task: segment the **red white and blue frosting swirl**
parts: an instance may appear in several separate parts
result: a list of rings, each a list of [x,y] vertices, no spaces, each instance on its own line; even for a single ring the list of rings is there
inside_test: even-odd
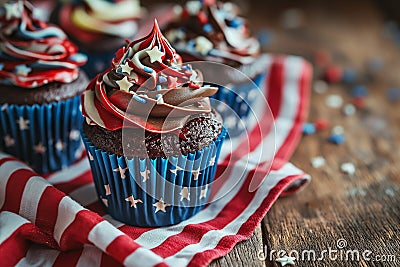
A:
[[[79,66],[81,66],[88,60],[86,56],[78,52],[77,48],[72,42],[68,40],[65,34],[61,29],[57,27],[35,18],[34,11],[34,7],[26,1],[9,1],[0,6],[0,84],[13,85],[24,88],[35,88],[52,82],[69,83],[77,79],[79,75]]]
[[[184,57],[185,61],[204,60],[225,63],[229,65],[248,64],[252,63],[259,55],[260,51],[260,45],[257,39],[251,36],[245,19],[239,16],[239,8],[232,3],[213,0],[190,0],[182,7],[178,5],[174,7],[175,18],[165,27],[165,34],[167,38]]]
[[[140,128],[153,132],[159,133],[175,131],[183,127],[190,115],[212,112],[208,97],[216,92],[217,88],[202,86],[202,76],[200,72],[192,69],[190,65],[182,65],[182,60],[162,34],[156,21],[153,28],[148,36],[130,43],[118,50],[110,68],[95,77],[89,85],[82,98],[83,113],[89,124],[97,125],[108,130],[118,130],[124,127],[133,128]]]

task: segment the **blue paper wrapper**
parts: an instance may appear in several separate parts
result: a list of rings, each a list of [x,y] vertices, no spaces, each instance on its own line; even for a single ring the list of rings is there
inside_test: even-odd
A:
[[[22,105],[4,104],[0,105],[0,133],[2,137],[0,144],[2,150],[7,153],[15,156],[21,160],[27,163],[37,172],[42,174],[62,169],[70,165],[80,156],[83,149],[82,143],[80,137],[80,131],[83,119],[80,109],[80,95],[65,100],[48,104]]]
[[[129,158],[112,154],[95,147],[83,133],[82,136],[89,159],[98,196],[108,213],[116,219],[127,224],[143,227],[158,227],[176,224],[191,217],[200,211],[208,201],[210,187],[216,172],[217,163],[221,148],[226,135],[224,128],[217,139],[208,146],[191,154],[174,157],[149,159],[136,157]]]
[[[221,115],[225,122],[230,122],[228,123],[223,123],[228,132],[230,137],[236,136],[240,134],[244,129],[241,125],[243,123],[239,120],[245,120],[248,116],[250,112],[252,104],[254,103],[257,98],[256,90],[258,90],[266,76],[265,72],[256,76],[250,81],[240,84],[231,86],[229,89],[222,86],[216,86],[219,88],[218,92],[210,97],[219,101],[213,102],[213,106]],[[236,115],[231,114],[235,113]]]

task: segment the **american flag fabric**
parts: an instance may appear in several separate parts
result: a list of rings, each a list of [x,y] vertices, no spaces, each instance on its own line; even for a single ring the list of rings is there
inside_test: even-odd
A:
[[[232,140],[229,152],[222,151],[218,164],[217,174],[227,169],[227,161],[234,165],[230,170],[222,188],[232,179],[239,182],[226,195],[205,207],[202,211],[193,217],[177,225],[160,228],[141,228],[125,225],[113,219],[103,211],[98,201],[92,178],[88,161],[84,156],[71,167],[44,177],[39,176],[23,163],[5,154],[0,154],[0,266],[7,266],[195,266],[206,266],[214,259],[226,255],[238,242],[248,239],[269,209],[279,196],[291,194],[299,189],[311,179],[308,175],[288,162],[301,137],[302,125],[307,115],[309,102],[309,90],[312,73],[311,65],[301,58],[290,56],[271,56],[267,57],[268,63],[266,78],[262,87],[275,121],[275,128],[261,123],[257,126],[267,128],[262,130],[255,126],[249,132],[248,140]],[[261,144],[273,136],[275,140],[275,156],[271,164],[262,158]],[[255,111],[261,119],[264,113],[270,109],[265,105]],[[248,189],[254,179],[259,180],[259,186],[253,191]],[[234,177],[242,173],[240,179]],[[246,142],[248,149],[243,149]],[[247,164],[242,164],[245,157]]]

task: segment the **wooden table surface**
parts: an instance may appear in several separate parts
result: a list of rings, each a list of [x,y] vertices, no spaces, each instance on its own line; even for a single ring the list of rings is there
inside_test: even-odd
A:
[[[311,60],[316,49],[327,49],[331,54],[335,63],[354,68],[360,73],[366,74],[366,64],[371,57],[380,56],[384,61],[383,70],[373,75],[364,75],[360,82],[369,88],[369,94],[366,100],[366,108],[357,111],[356,115],[345,117],[341,110],[327,107],[324,99],[330,94],[340,94],[348,104],[351,100],[349,90],[351,86],[342,84],[330,85],[328,92],[322,94],[312,93],[309,121],[319,118],[327,119],[334,125],[340,125],[344,127],[347,140],[343,145],[335,145],[326,141],[331,130],[322,131],[312,135],[303,137],[292,159],[293,163],[311,175],[314,180],[302,191],[289,197],[278,199],[250,239],[237,245],[227,256],[213,262],[210,266],[281,266],[276,262],[258,258],[260,249],[269,254],[271,250],[300,251],[314,249],[317,253],[329,247],[335,250],[337,240],[344,239],[348,242],[345,249],[370,250],[373,255],[395,255],[397,262],[345,261],[297,261],[295,266],[400,266],[400,161],[400,102],[390,103],[386,98],[386,90],[392,86],[400,87],[400,48],[383,32],[384,16],[372,1],[268,1],[259,1],[263,4],[251,3],[247,16],[251,17],[250,24],[253,29],[267,28],[272,31],[274,40],[272,44],[266,51],[274,53],[296,54]],[[301,9],[304,15],[304,24],[300,29],[288,30],[283,28],[281,22],[281,13],[289,7],[296,7]],[[356,173],[351,176],[340,171],[341,163],[352,162],[356,167]],[[312,168],[310,158],[322,155],[326,160],[326,165],[319,169]],[[315,77],[320,77],[320,70],[315,70]]]

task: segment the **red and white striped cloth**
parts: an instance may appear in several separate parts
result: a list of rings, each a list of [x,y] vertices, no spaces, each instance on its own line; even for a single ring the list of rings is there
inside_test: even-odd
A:
[[[102,210],[98,202],[87,159],[83,158],[71,167],[43,178],[34,173],[24,164],[5,154],[0,155],[0,266],[117,266],[122,264],[128,266],[205,266],[214,259],[226,255],[236,243],[249,238],[278,196],[296,191],[310,179],[308,175],[288,162],[301,136],[301,128],[308,112],[309,88],[312,74],[311,66],[301,58],[293,57],[268,56],[268,74],[265,83],[265,92],[275,120],[276,155],[270,171],[263,160],[247,165],[240,164],[240,158],[260,159],[260,143],[273,136],[273,128],[261,131],[255,127],[250,132],[250,151],[241,148],[246,140],[232,142],[232,152],[221,154],[218,173],[226,168],[224,162],[234,158],[236,162],[228,177],[233,177],[239,173],[245,174],[238,184],[225,196],[207,207],[194,217],[177,225],[158,229],[139,228],[125,225],[113,219]],[[249,186],[252,179],[257,176],[262,178],[266,177],[255,191],[249,193]],[[257,111],[261,117],[268,107],[263,107]]]

